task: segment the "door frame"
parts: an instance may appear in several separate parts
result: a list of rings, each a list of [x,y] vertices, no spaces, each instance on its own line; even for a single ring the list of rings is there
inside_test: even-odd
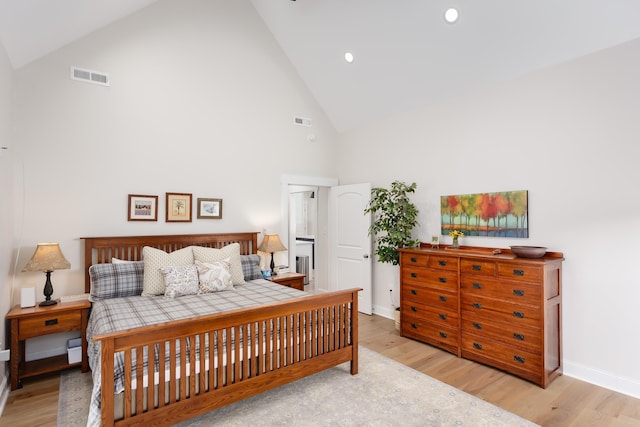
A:
[[[290,236],[289,219],[289,186],[294,185],[307,186],[324,187],[328,188],[339,185],[339,178],[326,177],[291,175],[282,175],[281,178],[281,233],[288,248],[292,248],[292,236]],[[295,268],[295,250],[289,250],[288,254],[289,258],[288,263],[292,272]],[[318,253],[318,248],[316,245],[316,253]],[[295,235],[293,243],[295,246]]]

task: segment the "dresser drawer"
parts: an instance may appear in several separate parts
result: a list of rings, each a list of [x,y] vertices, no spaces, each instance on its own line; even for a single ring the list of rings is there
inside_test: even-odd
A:
[[[439,270],[424,268],[403,268],[402,273],[402,279],[405,284],[422,285],[435,288],[457,292],[458,284],[458,277],[457,272],[444,270]]]
[[[528,326],[540,329],[541,313],[540,308],[532,306],[513,304],[497,300],[479,297],[475,295],[467,295],[466,293],[461,295],[461,311],[468,313],[468,318],[473,319],[480,318],[491,321],[496,321],[510,324]]]
[[[19,339],[21,340],[48,334],[58,333],[79,330],[81,326],[81,313],[78,309],[73,311],[53,313],[49,315],[42,315],[30,317],[26,317],[19,320]]]
[[[498,266],[498,274],[501,278],[538,283],[542,280],[543,268],[536,265],[517,264],[505,263],[500,263]]]
[[[402,266],[411,266],[426,267],[428,261],[429,255],[424,254],[403,253],[401,257],[401,262]]]
[[[405,299],[401,308],[402,310],[402,316],[417,317],[425,321],[440,324],[457,330],[459,326],[458,312],[449,310],[449,307],[444,307],[440,309],[426,305],[420,302]]]
[[[457,272],[458,268],[458,259],[453,257],[437,256],[432,255],[428,257],[427,265],[429,268],[447,270],[453,271]]]
[[[457,329],[449,328],[441,325],[428,322],[423,319],[407,315],[402,318],[402,335],[405,336],[415,338],[424,341],[442,343],[452,348],[453,347],[458,348],[459,344],[458,339],[458,333]]]
[[[496,340],[512,346],[522,348],[537,354],[541,354],[542,344],[542,338],[540,334],[537,330],[525,326],[513,323],[507,324],[501,324],[492,322],[488,320],[477,318],[477,316],[472,316],[467,312],[462,312],[461,327],[462,333],[474,335],[486,339]]]
[[[461,342],[462,356],[467,358],[474,359],[473,355],[481,356],[481,361],[489,360],[496,361],[493,365],[504,369],[510,367],[527,372],[538,373],[542,371],[542,356],[525,350],[516,348],[491,340],[469,335],[463,333]]]
[[[540,306],[541,296],[541,287],[538,285],[501,281],[495,279],[482,276],[463,276],[461,279],[461,291],[466,294],[500,299],[516,303],[526,304],[536,306]]]
[[[460,259],[460,272],[463,274],[468,274],[490,276],[495,276],[496,272],[496,264],[494,261],[490,261],[465,259]]]
[[[431,307],[433,310],[440,311],[444,310],[450,313],[458,313],[458,298],[457,293],[454,293],[434,290],[418,286],[407,285],[403,287],[402,292],[403,304],[414,302],[423,306]]]

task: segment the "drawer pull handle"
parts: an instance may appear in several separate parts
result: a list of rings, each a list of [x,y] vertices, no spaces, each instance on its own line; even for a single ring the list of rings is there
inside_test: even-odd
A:
[[[482,284],[477,282],[473,282],[472,286],[474,286],[472,287],[476,289],[480,289],[482,288]]]
[[[474,342],[473,345],[473,347],[479,350],[481,350],[483,348],[482,344]]]
[[[418,311],[417,307],[413,306],[410,307],[411,311],[416,312]]]
[[[439,260],[438,263],[441,266],[445,266],[447,265],[447,261],[443,260]]]
[[[481,265],[473,264],[472,267],[473,270],[476,271],[481,271],[482,268]]]
[[[52,326],[57,324],[58,323],[58,319],[57,318],[55,319],[45,320],[45,326]]]
[[[439,282],[444,283],[448,282],[446,281],[448,280],[444,277],[439,277]]]
[[[514,269],[513,272],[514,275],[519,276],[524,276],[524,270]]]
[[[524,296],[526,291],[518,289],[514,289],[513,291],[513,295],[518,296]]]
[[[446,314],[442,314],[442,313],[438,315],[441,320],[445,320],[447,319],[447,315]]]
[[[418,327],[418,325],[414,323],[411,323],[411,327],[415,329],[419,328]]]
[[[417,258],[416,257],[412,257],[410,258],[411,262],[415,263],[417,262]]]
[[[477,322],[473,322],[473,326],[477,329],[481,329],[483,328],[482,324]]]
[[[515,355],[514,354],[514,359],[516,362],[523,363],[524,365],[525,361],[525,358],[521,356]]]
[[[440,295],[439,298],[439,300],[445,302],[447,301],[447,297],[442,295]]]
[[[524,318],[525,316],[526,315],[522,312],[515,311],[514,313],[513,311],[513,315],[518,318]]]
[[[447,338],[447,334],[444,332],[440,331],[439,333],[440,337],[445,338]]]
[[[517,333],[514,333],[513,335],[515,339],[522,341],[526,340],[525,339],[525,336],[521,334]]]
[[[413,272],[412,271],[411,276],[412,278],[416,278],[418,277],[417,273]]]
[[[411,289],[411,294],[413,295],[417,295],[417,290],[413,289]]]
[[[482,308],[482,304],[480,303],[475,302],[471,304],[473,305],[472,306],[477,309],[481,309]]]

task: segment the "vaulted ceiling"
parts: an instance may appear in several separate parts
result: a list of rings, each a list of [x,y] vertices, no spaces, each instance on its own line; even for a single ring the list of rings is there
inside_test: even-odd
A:
[[[346,131],[390,115],[423,107],[472,90],[603,49],[640,37],[640,0],[281,0],[250,0],[253,5],[338,131]],[[0,0],[0,39],[15,69],[157,1],[185,1],[179,0]],[[454,23],[445,22],[444,13],[449,6],[459,10],[459,19]],[[344,58],[345,52],[352,52],[354,59],[350,64]]]

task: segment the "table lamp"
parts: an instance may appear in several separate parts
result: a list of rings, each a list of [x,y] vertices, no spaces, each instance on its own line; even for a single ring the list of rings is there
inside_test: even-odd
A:
[[[46,275],[46,280],[44,288],[45,301],[41,302],[39,306],[48,306],[57,304],[56,300],[50,300],[53,293],[53,289],[51,281],[51,274],[53,270],[66,269],[70,269],[70,263],[67,261],[62,253],[58,243],[38,243],[36,250],[31,258],[22,270],[23,272],[34,271],[43,271]]]
[[[275,265],[274,260],[274,252],[283,251],[287,250],[280,240],[278,234],[266,234],[264,237],[262,242],[258,248],[259,251],[265,252],[271,254],[271,263],[270,261],[271,274],[272,276],[277,274],[274,270]]]

